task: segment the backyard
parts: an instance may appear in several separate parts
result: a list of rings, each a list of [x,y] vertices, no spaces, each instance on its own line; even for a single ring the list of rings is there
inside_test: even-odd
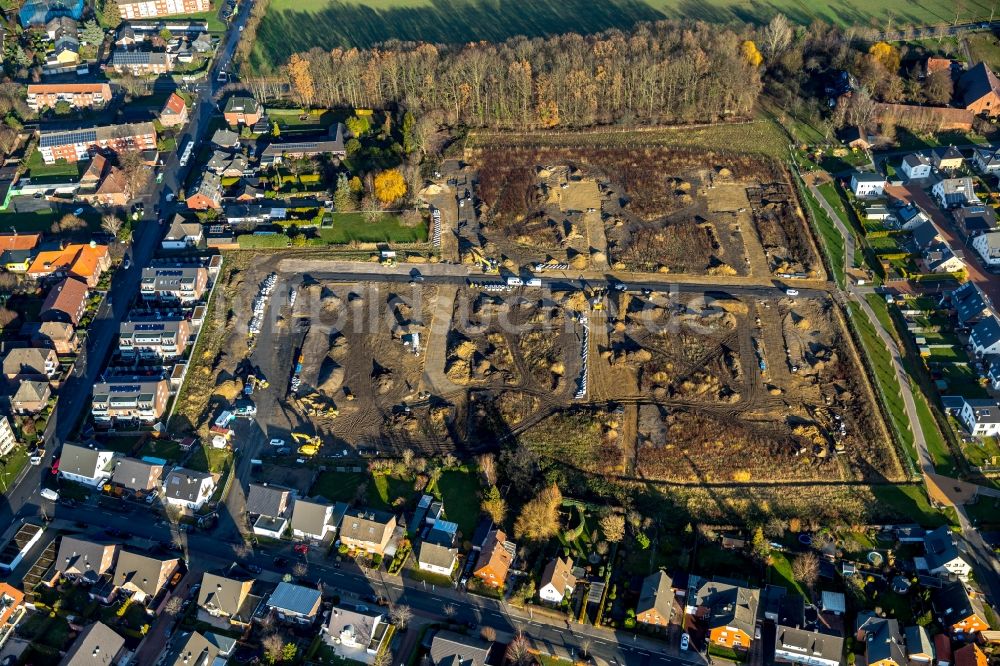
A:
[[[446,519],[458,524],[460,532],[468,537],[472,535],[474,531],[479,518],[479,499],[480,485],[474,471],[450,470],[442,473],[436,485],[436,494],[444,503]]]

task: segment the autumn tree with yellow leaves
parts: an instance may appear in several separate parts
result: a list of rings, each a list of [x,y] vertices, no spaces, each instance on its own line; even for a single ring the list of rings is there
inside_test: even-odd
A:
[[[407,185],[402,173],[399,169],[388,169],[376,175],[374,181],[374,192],[377,199],[384,205],[388,205],[397,201],[404,197],[407,191]]]
[[[759,67],[763,61],[763,57],[756,45],[752,40],[747,40],[742,43],[741,48],[744,59],[750,65],[754,67]]]
[[[300,104],[307,107],[311,106],[315,95],[315,89],[309,61],[305,59],[297,54],[293,54],[290,58],[287,65],[288,73],[290,79],[297,98]]]

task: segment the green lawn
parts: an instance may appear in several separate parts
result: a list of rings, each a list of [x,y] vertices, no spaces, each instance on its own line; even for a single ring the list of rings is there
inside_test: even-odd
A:
[[[811,191],[802,188],[806,203],[816,227],[821,241],[821,245],[826,256],[835,280],[842,289],[845,285],[845,256],[846,250],[845,239],[833,222],[817,202]]]
[[[996,466],[1000,465],[1000,444],[995,436],[994,437],[978,438],[973,442],[964,445],[963,452],[970,465],[977,466],[982,466],[989,465]]]
[[[340,502],[351,503],[357,498],[358,488],[362,483],[371,482],[370,476],[366,473],[336,472],[325,471],[319,474],[310,492],[315,495],[319,495],[333,502]]]
[[[369,484],[367,497],[368,507],[378,510],[391,510],[400,498],[406,502],[413,493],[413,482],[395,477],[380,474],[373,477],[373,483]]]
[[[867,25],[871,22],[882,29],[886,20],[893,20],[893,29],[905,23],[934,24],[955,21],[954,0],[926,0],[920,4],[901,0],[885,0],[875,3],[860,0],[816,0],[812,2],[781,0],[771,3],[749,3],[744,0],[706,0],[696,3],[679,0],[607,0],[599,4],[589,0],[536,0],[532,2],[513,0],[433,2],[429,0],[272,0],[255,45],[255,65],[281,66],[292,52],[318,47],[326,51],[338,46],[366,47],[393,40],[439,43],[461,43],[480,40],[499,41],[519,34],[534,37],[566,32],[593,33],[613,28],[626,29],[641,21],[677,18],[724,23],[735,21],[766,22],[778,11],[804,26],[817,19],[840,25]],[[963,21],[987,18],[993,5],[987,0],[965,0],[960,16]]]
[[[402,243],[426,242],[428,235],[428,224],[422,223],[412,226],[405,226],[398,216],[387,214],[374,224],[366,221],[361,213],[335,213],[332,217],[332,224],[320,229],[319,235],[328,244],[346,244],[352,241],[365,242],[379,242]]]
[[[137,454],[140,458],[148,456],[164,459],[173,462],[179,460],[181,456],[180,444],[176,441],[167,439],[149,439],[141,448]]]
[[[444,471],[437,483],[437,494],[444,504],[447,519],[458,524],[460,530],[466,537],[471,536],[474,531],[480,515],[479,504],[479,493],[481,487],[475,471],[456,471]]]
[[[3,458],[0,470],[0,492],[6,492],[10,485],[17,477],[28,463],[29,453],[21,446],[16,446],[8,455]]]
[[[69,163],[64,160],[58,160],[54,165],[46,165],[40,153],[36,148],[29,156],[25,163],[32,182],[43,183],[49,180],[53,182],[79,178],[88,162]]]
[[[848,304],[853,316],[852,320],[858,333],[885,401],[892,425],[902,441],[906,453],[914,462],[917,458],[913,436],[908,427],[908,419],[890,353],[875,327],[868,319],[865,313],[858,304],[852,301]]]
[[[965,509],[969,519],[975,523],[980,528],[993,530],[1000,529],[1000,499],[987,497],[980,497],[975,504],[966,505]]]
[[[976,32],[978,33],[968,34],[965,39],[968,43],[973,62],[985,62],[995,72],[1000,66],[1000,40],[990,32]]]
[[[771,552],[771,564],[768,569],[768,582],[771,584],[781,586],[785,588],[789,591],[794,591],[803,597],[807,597],[806,593],[801,584],[793,576],[791,562],[785,554],[780,552]]]
[[[237,237],[238,243],[241,249],[283,249],[289,247],[290,243],[289,237],[284,234],[261,235],[245,234]]]
[[[218,18],[218,3],[213,1],[213,6],[210,11],[184,14],[171,15],[165,19],[169,29],[169,23],[173,21],[201,20],[207,22],[208,31],[212,33],[224,33],[228,26]]]
[[[197,448],[188,460],[186,467],[193,470],[197,471],[218,473],[223,471],[232,462],[232,452],[228,449],[219,449],[202,445]]]
[[[963,349],[954,347],[943,347],[937,346],[930,349],[930,355],[927,359],[931,362],[949,362],[953,363],[957,362],[964,363],[968,363],[969,357]]]
[[[947,514],[935,509],[931,506],[923,484],[898,484],[894,485],[877,485],[872,487],[873,494],[881,504],[899,517],[915,521],[925,528],[932,528],[956,522]]]

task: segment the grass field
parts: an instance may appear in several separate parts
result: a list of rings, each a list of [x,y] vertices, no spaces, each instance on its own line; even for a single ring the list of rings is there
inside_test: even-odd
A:
[[[29,156],[25,163],[32,182],[39,183],[45,183],[48,179],[52,182],[62,182],[79,178],[87,164],[86,162],[69,163],[64,160],[58,160],[55,164],[49,165],[45,163],[40,152],[36,149]]]
[[[283,64],[291,53],[317,47],[327,50],[339,46],[367,47],[392,40],[455,43],[483,40],[498,41],[517,35],[535,37],[566,32],[593,33],[612,28],[626,29],[638,22],[674,18],[687,18],[719,23],[734,21],[766,22],[778,11],[804,26],[817,19],[840,25],[883,25],[891,16],[893,29],[908,24],[932,24],[955,21],[955,0],[926,0],[917,4],[903,0],[885,0],[875,3],[858,0],[815,0],[811,2],[780,0],[770,3],[750,3],[743,0],[607,0],[598,3],[591,0],[535,0],[528,2],[509,0],[273,0],[261,26],[255,52],[255,63]],[[989,15],[991,7],[989,0],[964,0],[960,19],[975,20]]]
[[[402,243],[426,242],[428,233],[427,225],[406,226],[398,216],[386,214],[378,222],[372,223],[366,221],[361,213],[334,213],[331,226],[321,228],[319,235],[328,244],[345,244],[352,241],[365,242],[379,242]]]
[[[845,254],[846,250],[845,239],[828,215],[820,206],[811,192],[802,188],[805,201],[818,232],[821,246],[827,259],[834,278],[838,285],[843,289],[846,280],[845,265]]]
[[[438,493],[444,504],[447,519],[458,524],[460,532],[468,538],[472,536],[479,518],[479,499],[480,485],[475,472],[453,471],[444,471],[437,483]]]
[[[947,524],[952,524],[958,521],[951,514],[936,510],[931,506],[923,484],[908,484],[906,485],[885,485],[873,486],[872,490],[879,502],[890,508],[901,516],[915,521],[925,528],[932,528]]]
[[[977,32],[966,37],[973,62],[985,62],[994,72],[1000,65],[1000,40],[990,32]]]

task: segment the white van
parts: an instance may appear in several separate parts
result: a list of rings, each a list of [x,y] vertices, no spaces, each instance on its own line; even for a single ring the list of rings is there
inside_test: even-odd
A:
[[[48,488],[44,488],[40,491],[40,495],[44,498],[53,501],[59,501],[59,493],[52,489]]]

